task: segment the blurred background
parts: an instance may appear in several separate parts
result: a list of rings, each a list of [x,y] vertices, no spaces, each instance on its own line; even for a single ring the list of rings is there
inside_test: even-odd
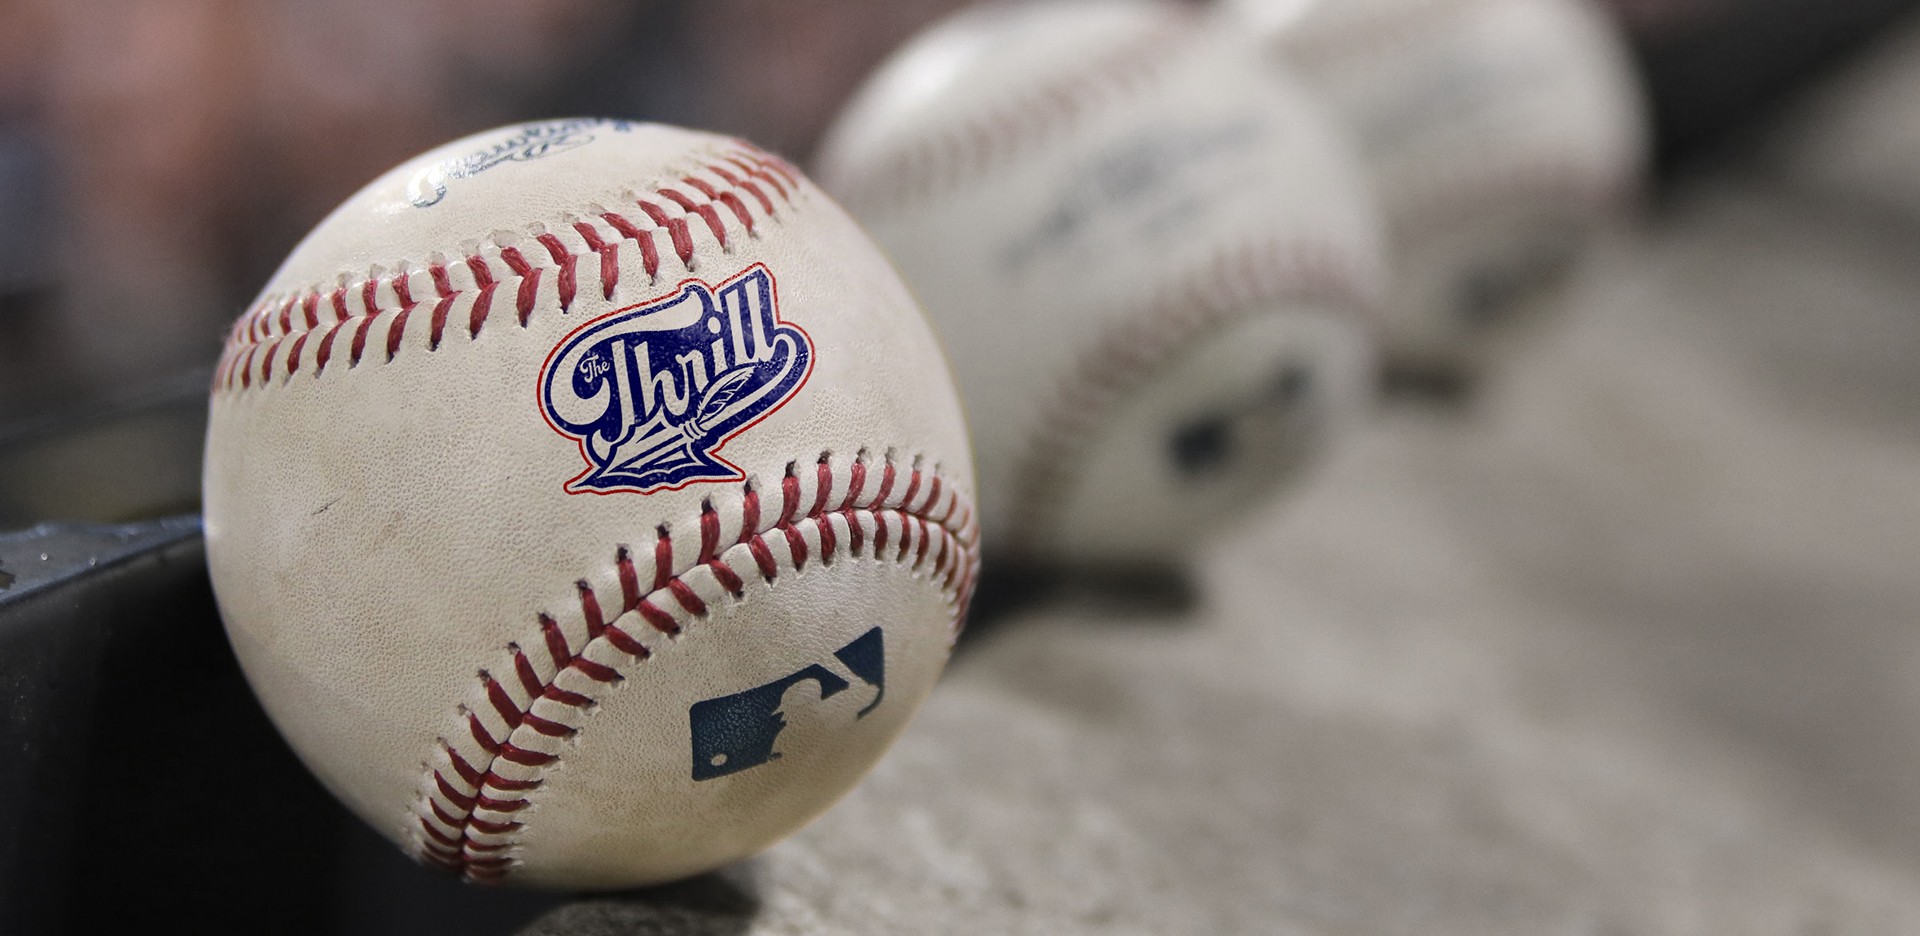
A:
[[[388,166],[442,141],[505,122],[576,112],[641,117],[740,134],[803,164],[844,98],[891,48],[960,4],[957,0],[460,0],[167,0],[163,2],[8,0],[0,8],[0,336],[0,527],[53,518],[119,520],[191,508],[199,398],[225,328],[298,238],[341,199]],[[1609,0],[1631,33],[1654,99],[1659,166],[1664,180],[1743,147],[1812,82],[1880,39],[1913,3],[1902,0]],[[147,468],[136,478],[119,469],[132,452]]]
[[[962,3],[943,0],[0,0],[0,613],[0,698],[53,700],[0,712],[23,745],[0,756],[0,791],[38,791],[0,853],[0,930],[27,889],[141,878],[133,905],[66,897],[67,919],[275,919],[272,930],[715,933],[782,932],[916,931],[915,920],[969,921],[980,932],[1164,931],[1393,933],[1913,933],[1920,923],[1920,314],[1920,0],[1605,0],[1629,37],[1652,104],[1655,179],[1640,227],[1585,271],[1566,315],[1527,345],[1473,398],[1388,412],[1289,501],[1202,560],[1200,606],[1020,612],[964,652],[911,733],[845,806],[744,868],[614,903],[475,891],[423,873],[346,816],[276,743],[223,649],[191,523],[11,538],[5,532],[48,521],[131,522],[195,511],[207,383],[227,327],[301,235],[361,183],[431,145],[508,121],[582,113],[659,120],[739,134],[804,164],[847,96],[893,47]],[[153,708],[235,743],[194,757],[98,713],[141,716]],[[4,604],[58,577],[137,554],[104,596]],[[169,768],[130,778],[89,768],[87,756]],[[173,810],[134,812],[123,792],[134,785]],[[111,736],[61,753],[83,723]],[[876,830],[911,832],[922,851],[893,848]]]

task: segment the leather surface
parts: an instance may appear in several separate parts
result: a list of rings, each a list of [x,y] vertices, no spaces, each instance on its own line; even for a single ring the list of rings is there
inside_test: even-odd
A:
[[[1386,351],[1392,357],[1442,364],[1469,364],[1490,328],[1552,304],[1590,231],[1616,212],[1638,184],[1648,150],[1645,108],[1622,37],[1590,0],[1341,0],[1303,5],[1297,0],[1233,0],[1224,5],[1227,17],[1266,31],[1272,47],[1339,120],[1356,145],[1392,230],[1393,293],[1386,305]]]
[[[1353,161],[1332,130],[1255,45],[1215,35],[1182,8],[1154,3],[1082,1],[978,7],[937,26],[900,51],[851,102],[823,146],[818,172],[890,253],[925,304],[951,355],[975,431],[985,536],[997,548],[1059,562],[1177,563],[1186,544],[1277,485],[1356,415],[1367,380],[1365,311],[1382,285],[1376,220]],[[1194,426],[1202,430],[1203,472],[1185,468]],[[1302,435],[1282,446],[1269,436]],[[1212,339],[1242,330],[1243,341]]]
[[[539,783],[512,813],[486,814],[517,827],[491,838],[469,827],[457,871],[556,886],[623,886],[681,875],[753,852],[796,828],[849,787],[888,746],[940,670],[971,573],[971,476],[966,435],[942,354],[901,281],[852,222],[810,183],[738,141],[655,125],[584,121],[544,125],[546,147],[528,127],[504,128],[451,143],[394,169],[346,201],[296,248],[237,327],[212,400],[205,483],[209,563],[226,627],[250,681],[277,725],[324,783],[378,830],[417,855],[433,856],[423,830],[477,791],[449,759],[488,762],[469,729],[469,713],[501,742],[509,736],[485,680],[499,682],[517,706],[578,731],[543,748],[556,762],[499,776]],[[541,401],[543,367],[567,336],[613,311],[677,293],[689,279],[715,286],[760,265],[774,281],[778,319],[803,329],[812,344],[811,372],[788,398],[712,450],[742,475],[654,490],[568,491],[588,466],[585,445],[552,426]],[[833,652],[878,625],[885,633],[885,702],[857,721],[824,697],[819,719],[788,710],[775,761],[715,779],[691,779],[688,707],[818,663],[846,677]],[[611,687],[555,671],[550,629],[580,658],[610,666],[626,678]],[[532,700],[515,671],[527,656],[539,681],[591,695],[585,706]],[[520,323],[521,276],[502,258],[512,248],[540,272]],[[483,325],[468,328],[485,289],[467,257],[479,257],[496,281]],[[350,365],[350,336],[364,324],[363,284],[378,307],[357,364]],[[749,544],[748,520],[777,548],[770,582]],[[707,613],[693,615],[680,592],[654,591],[660,571],[682,578]],[[594,637],[598,623],[650,648],[644,660]],[[655,264],[604,215],[616,212],[655,243]],[[642,592],[683,630],[672,638],[632,602]],[[572,297],[542,233],[576,256]],[[348,312],[321,367],[337,286]],[[938,543],[923,556],[878,549],[883,524],[895,545]],[[667,187],[718,217],[726,246],[704,215],[662,196]],[[685,226],[653,222],[638,202],[647,199]],[[738,570],[737,598],[709,558]],[[609,263],[580,226],[617,249]],[[701,197],[699,182],[734,199]],[[704,548],[707,514],[718,549]],[[452,293],[441,329],[438,296]],[[849,507],[817,522],[793,519]]]

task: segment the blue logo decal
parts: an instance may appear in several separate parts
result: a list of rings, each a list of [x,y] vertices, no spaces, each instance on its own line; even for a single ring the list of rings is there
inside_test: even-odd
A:
[[[781,753],[775,750],[776,741],[797,707],[806,705],[810,695],[804,684],[818,685],[817,699],[823,701],[851,687],[850,681],[817,662],[775,681],[739,693],[698,702],[689,708],[692,751],[692,780],[703,781],[743,771],[779,758]],[[856,721],[875,709],[884,697],[884,650],[882,629],[876,626],[832,654],[853,676],[876,689],[873,699],[855,714]]]
[[[764,266],[757,264],[716,288],[697,280],[684,281],[673,295],[608,314],[581,327],[561,342],[548,357],[540,381],[542,409],[554,430],[577,440],[590,468],[566,484],[568,493],[648,492],[676,488],[695,481],[738,480],[743,474],[711,453],[732,436],[793,398],[810,373],[813,347],[805,331],[779,319],[774,279]]]

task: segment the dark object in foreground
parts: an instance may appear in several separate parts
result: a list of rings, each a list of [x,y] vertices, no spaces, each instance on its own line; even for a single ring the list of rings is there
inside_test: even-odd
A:
[[[204,930],[251,931],[267,920],[312,921],[323,915],[332,843],[340,825],[338,810],[292,759],[249,697],[219,628],[205,574],[197,517],[128,526],[50,525],[0,536],[0,567],[9,586],[0,593],[0,790],[5,801],[23,805],[0,853],[0,927],[11,933],[111,931],[166,920],[191,921]]]
[[[434,932],[507,933],[563,901],[558,895],[476,889],[413,865],[345,812],[298,763],[250,694],[220,627],[207,578],[198,518],[181,517],[129,526],[51,525],[0,535],[0,798],[15,805],[14,819],[0,839],[0,931],[12,935],[141,931],[182,923],[197,932],[356,933]]]
[[[1064,567],[1010,560],[985,567],[971,604],[967,626],[956,648],[959,653],[1004,621],[1043,607],[1068,605],[1118,618],[1177,616],[1197,606],[1202,598],[1199,587],[1188,570],[1170,566]]]
[[[1655,128],[1657,168],[1664,177],[1708,157],[1727,155],[1751,139],[1753,130],[1771,120],[1800,88],[1832,71],[1904,18],[1911,20],[1920,10],[1915,0],[1854,0],[1838,3],[1827,0],[1718,0],[1694,4],[1698,12],[1669,25],[1637,29],[1635,40],[1640,68],[1650,90]],[[1660,2],[1616,0],[1618,6],[1657,8]]]

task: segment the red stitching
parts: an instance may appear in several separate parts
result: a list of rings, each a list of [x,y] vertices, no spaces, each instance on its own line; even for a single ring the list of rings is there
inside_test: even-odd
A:
[[[522,689],[530,696],[538,696],[543,685],[532,665],[517,644],[511,644],[509,648],[513,656],[514,667],[516,676],[520,681]]]
[[[474,278],[478,292],[469,313],[469,338],[476,338],[485,322],[490,308],[492,294],[496,284],[491,271],[491,267],[482,255],[469,256],[466,263]]]
[[[765,167],[735,156],[730,156],[726,160],[746,172],[749,177],[767,183],[784,200],[790,200],[791,194],[775,174],[767,171]]]
[[[848,488],[841,505],[842,510],[851,509],[864,485],[866,476],[866,466],[864,460],[856,460],[850,471]]]
[[[623,612],[634,608],[641,599],[637,572],[632,561],[630,550],[623,546],[616,553],[616,568],[621,588]]]
[[[671,595],[684,611],[699,617],[704,617],[708,612],[705,602],[683,580],[676,578],[669,582],[667,588]],[[827,546],[823,545],[823,551],[828,550]]]
[[[576,582],[580,602],[589,640],[599,637],[606,630],[607,625],[591,585],[584,579]]]
[[[809,552],[805,538],[795,526],[786,525],[782,527],[789,549],[790,559],[797,571],[803,569]],[[769,578],[775,577],[771,574]]]
[[[664,587],[673,574],[673,552],[668,529],[664,525],[659,529],[654,552],[655,562],[655,572],[651,590],[657,590]]]
[[[397,299],[398,307],[403,311],[410,310],[416,303],[411,295],[410,276],[404,269],[391,275],[391,284]]]
[[[917,467],[910,476],[907,489],[903,497],[903,501],[907,503],[912,503],[921,481],[921,474]]]
[[[603,213],[601,217],[623,237],[635,241],[641,248],[643,267],[651,280],[657,280],[659,267],[659,257],[657,248],[650,233],[639,228],[624,216],[613,212]]]
[[[372,310],[378,308],[377,298],[378,281],[377,277],[369,277],[362,285],[360,296],[364,313],[370,314]]]
[[[756,488],[749,482],[745,490],[742,507],[742,514],[743,518],[741,531],[737,543],[743,543],[752,538],[758,527],[760,516],[759,494]]]
[[[720,533],[719,518],[710,499],[703,500],[701,518],[701,543],[698,561],[703,564],[711,562],[717,554]]]
[[[877,556],[883,554],[888,540],[888,526],[883,522],[878,522],[876,527],[873,539],[873,553]]]
[[[436,291],[436,295],[443,297],[451,295],[453,291],[447,267],[444,263],[435,263],[429,269],[430,276]]]
[[[884,501],[890,492],[895,480],[896,472],[893,465],[889,460],[883,468],[881,483],[873,501],[869,505],[869,509]]]
[[[543,639],[548,647],[552,662],[556,669],[564,669],[571,657],[564,636],[559,630],[557,622],[549,615],[542,613],[537,616]]]
[[[355,367],[359,364],[364,351],[367,334],[375,320],[376,316],[367,316],[362,318],[356,328],[350,345],[349,368]]]
[[[403,337],[406,323],[416,304],[412,299],[406,286],[407,280],[404,275],[397,275],[393,283],[400,302],[400,309],[389,325],[386,346],[386,360],[391,361],[397,352]],[[370,316],[368,323],[373,322]]]
[[[502,259],[515,274],[522,278],[516,301],[516,307],[519,324],[525,328],[537,298],[537,292],[541,275],[545,268],[534,268],[524,259],[524,255],[515,247],[506,247],[501,252]]]
[[[643,600],[636,609],[644,620],[654,629],[670,636],[676,636],[680,631],[679,623],[672,616],[648,600]]]
[[[750,181],[739,178],[725,167],[715,164],[708,164],[707,169],[724,180],[730,185],[743,190],[754,196],[766,213],[771,214],[774,206],[764,193]],[[752,232],[751,224],[748,231]]]
[[[824,513],[828,497],[830,495],[833,478],[827,457],[823,456],[817,464],[816,489],[814,502],[808,513],[812,515],[819,515]]]
[[[673,217],[657,204],[644,200],[636,202],[653,222],[668,231],[677,256],[681,259],[684,266],[691,270],[693,248],[689,229],[684,219]]]
[[[849,537],[848,549],[851,554],[859,554],[862,550],[865,539],[864,530],[856,520],[856,512],[851,507],[840,510],[839,514],[848,526]]]
[[[515,676],[505,682],[480,669],[476,700],[455,709],[472,745],[468,747],[444,737],[437,742],[439,758],[425,772],[417,795],[415,857],[475,881],[494,881],[510,872],[520,859],[513,853],[523,822],[517,819],[543,781],[543,770],[558,761],[582,729],[577,722],[597,699],[558,684],[569,672],[606,686],[624,679],[618,668],[589,659],[589,652],[607,658],[604,647],[628,657],[620,669],[648,659],[652,651],[619,620],[603,621],[593,584],[577,581],[578,619],[586,638],[575,645],[554,615],[536,614],[537,645],[547,646],[551,676],[543,677],[520,643],[507,644],[507,662]],[[976,539],[971,507],[935,472],[925,486],[928,496],[916,504],[912,492],[921,488],[919,467],[897,503],[886,496],[894,471],[891,456],[886,460],[881,493],[864,508],[852,505],[868,466],[862,451],[845,471],[836,472],[823,454],[810,510],[798,517],[785,507],[806,495],[795,472],[783,479],[779,520],[758,530],[759,497],[749,482],[740,503],[742,533],[734,545],[744,545],[769,584],[782,573],[767,543],[776,536],[787,548],[796,573],[816,554],[822,563],[860,556],[869,541],[873,558],[884,560],[891,522],[899,524],[895,562],[921,570],[932,551],[931,580],[951,596],[953,635],[961,628],[977,570]],[[710,610],[688,573],[705,568],[733,598],[744,599],[743,583],[726,558],[709,555],[720,534],[717,512],[709,500],[701,508],[701,556],[631,605],[630,611],[669,639]],[[624,595],[633,579],[632,550],[622,545],[615,551],[615,577]],[[849,487],[837,508],[827,510],[828,492],[843,475]],[[656,541],[656,555],[673,555],[666,532],[662,527]],[[846,527],[845,544],[834,524],[835,517]],[[809,545],[808,529],[818,536],[818,548]],[[862,520],[874,528],[870,540]]]
[[[706,566],[716,577],[724,589],[737,599],[744,597],[744,582],[731,567],[716,561]]]
[[[799,500],[800,482],[795,470],[795,464],[790,462],[787,466],[782,482],[783,503],[788,505],[782,523],[791,523],[799,518],[800,505]]]
[[[777,563],[765,541],[759,538],[754,538],[748,544],[751,555],[764,581],[769,583],[773,582],[777,574]]]
[[[1189,31],[1195,15],[1186,10],[1169,10],[1164,20],[1076,70],[1037,83],[986,112],[965,118],[882,151],[856,165],[841,165],[838,177],[824,179],[830,190],[857,213],[876,212],[950,191],[984,174],[1037,143],[1071,127],[1094,108],[1139,86],[1173,60],[1183,44],[1174,39]]]
[[[498,259],[519,282],[515,292],[516,317],[523,328],[529,323],[549,270],[560,312],[568,312],[575,301],[579,260],[588,254],[598,258],[596,277],[602,298],[612,300],[620,279],[619,256],[623,241],[636,242],[649,282],[657,279],[661,262],[655,236],[667,236],[685,268],[694,268],[696,245],[687,217],[699,217],[722,251],[732,249],[726,218],[732,218],[748,236],[757,236],[757,221],[749,206],[756,203],[765,217],[777,217],[776,204],[763,190],[772,187],[790,205],[798,187],[797,177],[782,160],[737,141],[702,165],[697,174],[662,180],[635,201],[652,222],[646,227],[621,214],[607,211],[596,216],[612,230],[610,235],[589,221],[573,221],[562,229],[579,238],[577,247],[551,229],[534,237],[548,259],[536,264],[518,247],[499,247]],[[263,295],[234,322],[215,376],[215,390],[229,392],[273,384],[276,373],[289,380],[300,370],[309,336],[326,329],[313,344],[312,376],[323,375],[336,352],[334,340],[341,328],[353,322],[347,353],[349,368],[360,365],[374,320],[384,316],[384,361],[391,361],[403,347],[415,307],[409,269],[403,263],[391,274],[282,294]],[[437,351],[444,342],[446,324],[461,301],[468,301],[467,334],[476,340],[488,321],[495,291],[501,284],[487,255],[476,253],[455,264],[435,262],[425,270],[433,285],[435,300],[426,318],[429,329],[427,351]],[[333,310],[332,322],[322,322],[318,309],[324,300]],[[456,284],[454,274],[463,267],[472,278],[471,285]],[[359,309],[351,312],[346,305],[349,290],[358,294]],[[382,285],[394,295],[392,304],[382,305]],[[653,195],[674,206],[671,210],[647,198]],[[699,193],[694,197],[674,185]]]
[[[437,350],[441,342],[446,322],[454,297],[448,294],[438,299],[431,315],[429,351]]]
[[[289,380],[294,371],[310,332],[300,334],[292,344],[285,361],[284,369]]]
[[[819,541],[820,562],[823,567],[831,566],[837,545],[837,537],[831,517],[822,515],[821,521],[816,524]],[[796,569],[801,566],[800,560],[796,558]],[[789,533],[790,540],[798,534]],[[800,545],[804,547],[804,539]]]
[[[536,236],[536,241],[546,247],[558,271],[557,284],[560,307],[564,310],[570,308],[575,297],[575,263],[577,259],[557,237],[550,233],[544,233]]]
[[[723,250],[730,250],[725,229],[711,203],[700,204],[674,189],[662,187],[657,193],[680,206],[683,210],[697,215],[705,221]]]
[[[727,206],[751,236],[755,233],[753,217],[738,197],[729,191],[717,189],[697,177],[689,176],[684,178],[683,182],[699,191],[708,198],[709,203],[718,203]]]

